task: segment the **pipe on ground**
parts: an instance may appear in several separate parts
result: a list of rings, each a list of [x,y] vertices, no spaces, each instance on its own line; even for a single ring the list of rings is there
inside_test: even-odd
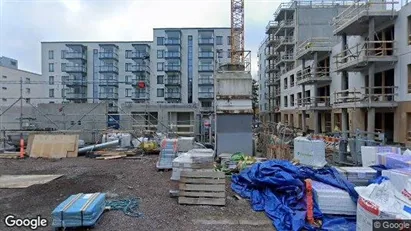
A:
[[[119,144],[119,140],[113,140],[115,141],[110,141],[105,143],[93,145],[84,147],[79,149],[78,152],[80,154],[95,150],[96,150],[108,147],[117,145]]]

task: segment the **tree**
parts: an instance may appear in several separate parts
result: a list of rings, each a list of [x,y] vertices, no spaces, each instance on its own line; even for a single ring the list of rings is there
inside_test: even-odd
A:
[[[259,87],[258,83],[254,78],[252,81],[252,106],[254,114],[254,118],[255,118],[257,110],[259,107]]]

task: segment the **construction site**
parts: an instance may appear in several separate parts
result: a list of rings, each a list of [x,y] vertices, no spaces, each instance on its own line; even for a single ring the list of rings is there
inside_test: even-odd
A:
[[[0,94],[0,164],[5,167],[0,169],[0,230],[69,230],[73,229],[100,230],[377,230],[384,218],[383,228],[408,224],[411,217],[411,72],[411,53],[409,49],[411,34],[411,8],[407,3],[367,1],[292,1],[280,4],[262,34],[263,40],[258,51],[259,115],[255,115],[251,52],[245,49],[245,0],[231,0],[231,26],[227,28],[153,28],[153,41],[102,42],[90,41],[63,41],[41,42],[42,62],[42,75],[19,70],[17,61],[6,57],[0,58]]]

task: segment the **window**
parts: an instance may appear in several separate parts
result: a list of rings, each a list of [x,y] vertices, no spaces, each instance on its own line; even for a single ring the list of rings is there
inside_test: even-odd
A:
[[[158,75],[157,78],[157,84],[164,84],[164,76],[162,75]]]
[[[5,102],[8,100],[6,98],[2,98],[2,101]]]
[[[30,104],[30,98],[26,98],[25,101],[27,104]]]
[[[230,45],[231,45],[231,36],[228,36],[227,39],[227,44]]]
[[[126,63],[125,66],[125,71],[131,71],[132,65],[131,63]]]
[[[286,96],[284,96],[284,107],[288,107],[288,97]]]
[[[61,63],[61,70],[64,71],[65,71],[66,65],[66,63]]]
[[[7,90],[7,87],[2,87],[3,90]]]
[[[52,98],[54,97],[54,89],[49,89],[49,97]]]
[[[30,88],[26,88],[26,93],[29,94],[30,94],[31,90]]]
[[[54,72],[54,63],[49,63],[49,72]]]
[[[71,121],[71,126],[74,126],[75,124],[75,122],[73,121]]]
[[[30,84],[30,78],[26,78],[25,81],[26,84]]]
[[[212,102],[208,101],[202,101],[201,104],[202,107],[212,107]]]
[[[126,85],[127,84],[131,84],[132,82],[132,77],[134,77],[130,75],[126,75],[125,78]]]
[[[164,58],[164,50],[158,50],[157,53],[157,58]]]
[[[49,59],[54,59],[54,51],[53,50],[49,50],[48,55],[49,55]]]
[[[231,58],[231,49],[228,49],[228,51],[227,58]]]
[[[408,91],[407,91],[410,95],[411,93],[411,64],[408,64]]]
[[[216,45],[223,45],[223,37],[221,36],[216,36]]]
[[[49,104],[54,104],[56,102],[52,101],[49,101]]]
[[[157,91],[157,97],[164,97],[164,89],[162,88],[158,88]]]
[[[164,37],[157,37],[157,45],[164,45]]]
[[[49,85],[54,85],[54,76],[49,76]]]
[[[221,49],[217,49],[218,58],[223,58],[223,50]]]
[[[3,75],[2,78],[4,79],[8,79],[6,78],[8,77]]]
[[[157,71],[164,71],[164,63],[163,62],[159,62],[158,64],[157,62]]]
[[[64,100],[66,93],[65,95],[66,89],[62,89],[61,92],[61,96]]]
[[[284,78],[284,89],[287,89],[288,87],[288,79],[286,78]]]
[[[78,124],[79,125],[81,125],[81,121],[79,119]]]
[[[408,45],[411,45],[411,16],[408,16],[407,21],[407,25],[408,29],[407,33],[408,31],[407,35]]]
[[[294,96],[294,95],[293,93],[290,97],[290,104],[293,108],[295,102],[293,101],[295,101]]]
[[[125,91],[125,96],[127,97],[131,97],[132,93],[132,89],[130,88],[126,88]]]

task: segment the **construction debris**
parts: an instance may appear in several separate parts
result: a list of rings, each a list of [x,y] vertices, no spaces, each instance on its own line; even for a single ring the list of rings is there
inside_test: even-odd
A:
[[[33,185],[38,184],[44,184],[49,182],[62,176],[64,175],[1,175],[0,178],[0,188],[26,188]]]

